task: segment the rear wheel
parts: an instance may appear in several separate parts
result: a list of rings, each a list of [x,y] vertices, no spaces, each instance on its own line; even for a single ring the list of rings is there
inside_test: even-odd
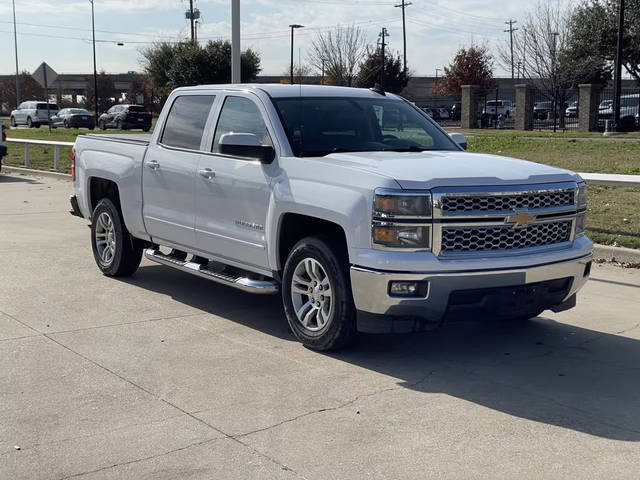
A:
[[[138,269],[142,256],[142,248],[129,233],[126,228],[119,210],[109,198],[103,198],[96,207],[92,215],[91,236],[92,249],[96,263],[103,273],[108,276],[130,276]]]
[[[122,130],[123,129],[123,125],[122,120],[119,119],[116,124],[116,127],[118,130]]]
[[[282,293],[285,312],[289,324],[294,334],[304,345],[316,350],[330,350],[346,346],[353,342],[356,332],[356,310],[353,302],[346,255],[340,253],[343,249],[329,238],[324,236],[305,237],[295,245],[288,256],[283,273]]]
[[[27,120],[27,127],[29,128],[33,128],[34,125],[33,124],[31,117],[28,117]]]
[[[106,124],[104,120],[100,120],[98,124],[99,128],[103,130],[106,130]]]
[[[70,129],[70,127],[67,120],[65,119],[63,123],[64,127],[68,129],[69,127]]]
[[[10,123],[11,127],[15,128],[16,126],[17,128],[17,124],[14,117],[11,117],[10,119]]]

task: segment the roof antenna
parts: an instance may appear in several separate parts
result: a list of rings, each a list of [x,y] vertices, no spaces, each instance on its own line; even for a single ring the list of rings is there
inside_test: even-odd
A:
[[[386,96],[385,92],[382,88],[380,84],[377,81],[372,89],[371,87],[370,90],[381,95]]]

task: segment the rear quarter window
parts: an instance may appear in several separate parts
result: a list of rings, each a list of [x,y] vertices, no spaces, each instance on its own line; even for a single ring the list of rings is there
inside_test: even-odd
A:
[[[160,143],[167,146],[190,149],[193,150],[199,150],[207,119],[215,98],[215,96],[205,95],[184,95],[176,98],[172,105],[166,120]]]

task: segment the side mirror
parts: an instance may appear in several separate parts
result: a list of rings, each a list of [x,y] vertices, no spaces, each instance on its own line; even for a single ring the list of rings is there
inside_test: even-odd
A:
[[[454,132],[453,133],[449,133],[449,135],[453,141],[457,143],[459,145],[465,150],[467,149],[467,142],[466,137],[462,134]]]
[[[267,164],[273,162],[275,155],[275,151],[273,147],[269,145],[262,145],[259,139],[255,134],[247,133],[229,133],[221,136],[219,142],[219,152],[222,154],[247,158],[254,159]]]

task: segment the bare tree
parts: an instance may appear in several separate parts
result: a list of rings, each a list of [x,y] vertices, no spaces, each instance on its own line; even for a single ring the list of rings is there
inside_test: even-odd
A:
[[[324,63],[325,76],[327,83],[335,85],[352,86],[357,76],[359,66],[366,54],[367,40],[360,28],[352,25],[344,27],[339,25],[332,30],[318,33],[312,42],[309,58],[311,64],[316,70],[321,71]]]
[[[303,62],[299,63],[294,62],[293,74],[293,83],[296,84],[307,83],[309,79],[313,72],[313,69],[310,65]],[[289,63],[286,69],[283,73],[283,77],[281,83],[290,84],[290,76],[291,68]]]
[[[568,98],[568,90],[585,80],[592,66],[577,64],[569,53],[571,40],[573,12],[572,6],[562,6],[560,2],[540,2],[527,13],[513,39],[514,61],[521,65],[521,76],[536,86],[548,100],[556,102],[558,111],[564,111],[563,105]],[[511,57],[508,40],[498,47],[498,60],[505,69],[511,69]],[[560,122],[563,123],[564,115],[560,115]]]

